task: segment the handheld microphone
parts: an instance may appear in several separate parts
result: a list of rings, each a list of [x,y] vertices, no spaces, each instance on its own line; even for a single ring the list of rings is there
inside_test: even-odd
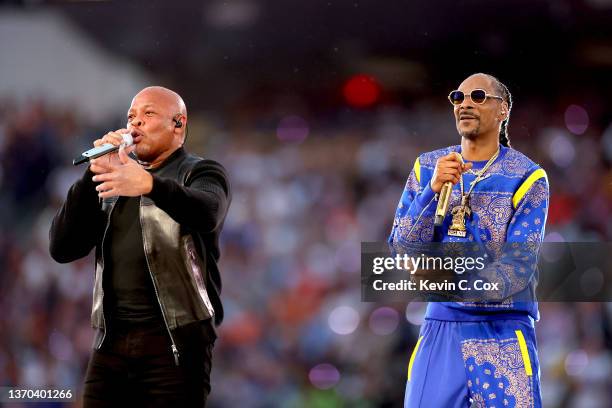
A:
[[[78,165],[101,156],[117,151],[121,146],[125,147],[133,145],[133,138],[131,134],[127,133],[121,135],[123,139],[123,143],[119,146],[108,143],[102,145],[88,150],[84,152],[78,157],[73,160],[73,165]]]
[[[441,189],[435,214],[434,222],[434,226],[438,227],[441,226],[448,210],[453,184],[449,181],[444,183]],[[464,163],[461,155],[455,152],[455,154],[459,159],[462,164]]]

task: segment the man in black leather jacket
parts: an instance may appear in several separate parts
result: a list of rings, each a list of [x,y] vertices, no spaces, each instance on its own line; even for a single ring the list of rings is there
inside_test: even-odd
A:
[[[178,94],[163,87],[148,87],[135,96],[127,115],[127,128],[108,133],[94,143],[95,147],[105,143],[122,144],[122,133],[131,133],[135,145],[93,160],[81,179],[70,188],[66,200],[54,218],[50,231],[50,253],[56,261],[66,263],[83,257],[96,247],[92,324],[96,331],[93,351],[87,370],[83,398],[85,407],[156,406],[204,407],[210,390],[211,352],[216,336],[214,327],[222,321],[223,311],[220,299],[221,281],[217,263],[220,257],[218,240],[231,198],[229,185],[225,170],[219,163],[189,154],[183,149],[187,119],[185,104]]]

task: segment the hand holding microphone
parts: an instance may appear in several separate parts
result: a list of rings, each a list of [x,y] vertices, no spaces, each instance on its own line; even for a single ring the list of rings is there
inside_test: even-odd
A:
[[[95,147],[84,152],[78,157],[73,160],[73,165],[78,165],[94,159],[117,151],[120,146],[128,147],[133,145],[133,138],[127,129],[120,129],[116,131],[107,133],[104,137],[93,142]]]
[[[149,193],[153,186],[153,177],[142,165],[128,155],[134,148],[132,136],[126,129],[121,129],[114,132],[110,132],[94,142],[94,149],[111,149],[106,153],[109,157],[104,157],[90,158],[90,171],[95,174],[92,179],[97,184],[96,189],[99,197],[103,199],[115,196],[123,196],[134,197]]]
[[[431,182],[431,187],[434,192],[439,193],[438,205],[435,213],[434,226],[441,226],[448,210],[452,188],[455,184],[459,183],[462,173],[472,168],[472,163],[464,163],[460,154],[456,152],[452,152],[447,155],[439,158],[437,162]]]

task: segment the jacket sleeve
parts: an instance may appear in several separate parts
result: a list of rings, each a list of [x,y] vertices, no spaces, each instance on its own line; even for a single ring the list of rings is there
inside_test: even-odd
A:
[[[49,250],[53,259],[61,263],[71,262],[86,256],[99,241],[103,232],[105,215],[101,208],[92,178],[94,175],[88,167],[82,177],[72,185],[63,204],[53,219],[49,233]]]
[[[433,216],[437,205],[433,204],[435,195],[428,179],[421,183],[421,175],[419,158],[417,158],[414,166],[409,176],[405,187],[399,202],[395,215],[392,229],[388,241],[389,245],[396,251],[400,249],[404,243],[425,242],[431,242],[433,238]]]
[[[184,185],[173,179],[153,175],[153,189],[147,196],[153,200],[156,206],[163,210],[178,223],[188,228],[206,233],[211,232],[219,228],[222,224],[228,209],[231,198],[230,188],[226,172],[220,164],[210,160],[201,160],[188,175]]]
[[[539,250],[543,240],[548,209],[549,197],[549,188],[547,178],[543,170],[537,169],[529,175],[514,195],[513,204],[516,208],[507,229],[506,242],[501,249],[500,257],[476,274],[470,274],[475,279],[481,279],[486,282],[499,282],[499,291],[487,291],[488,301],[501,301],[517,295],[530,297],[530,294],[524,291],[532,285],[537,269],[537,262]],[[521,300],[533,300],[530,298]]]

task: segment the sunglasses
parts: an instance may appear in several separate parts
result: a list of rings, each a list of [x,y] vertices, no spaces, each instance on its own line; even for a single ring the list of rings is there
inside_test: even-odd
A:
[[[487,98],[491,98],[498,99],[503,101],[503,98],[495,95],[487,94],[485,90],[481,89],[473,89],[468,96],[474,103],[480,104],[484,104]],[[454,90],[449,94],[448,98],[452,105],[460,105],[464,100],[466,96],[462,91],[458,90]]]

